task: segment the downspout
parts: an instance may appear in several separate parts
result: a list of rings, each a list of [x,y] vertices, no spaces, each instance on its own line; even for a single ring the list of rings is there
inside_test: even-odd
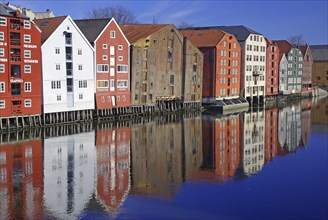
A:
[[[185,90],[186,86],[185,84],[186,82],[185,81],[187,72],[186,74],[186,60],[187,50],[186,52],[187,48],[187,37],[184,36],[183,39],[183,44],[182,61],[182,93],[181,102],[184,103],[185,101]]]

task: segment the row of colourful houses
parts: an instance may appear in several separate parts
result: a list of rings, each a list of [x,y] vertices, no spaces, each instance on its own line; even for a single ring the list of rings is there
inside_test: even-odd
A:
[[[0,117],[5,120],[11,117],[42,114],[44,123],[52,123],[90,119],[94,116],[106,116],[158,111],[170,111],[182,108],[200,108],[202,104],[214,104],[220,106],[248,105],[248,103],[263,103],[266,97],[290,94],[311,93],[312,54],[308,46],[298,48],[286,41],[272,41],[261,34],[244,26],[226,26],[204,27],[177,30],[173,24],[144,24],[118,25],[114,19],[100,19],[74,20],[69,16],[54,17],[32,20],[19,10],[14,10],[7,5],[0,5]],[[41,116],[37,121],[41,123]],[[25,123],[23,118],[21,124]]]

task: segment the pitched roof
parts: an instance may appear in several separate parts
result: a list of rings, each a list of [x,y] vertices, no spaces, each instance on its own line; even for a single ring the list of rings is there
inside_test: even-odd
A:
[[[68,16],[62,16],[58,17],[49,18],[41,19],[37,19],[33,21],[38,25],[42,32],[41,38],[42,44],[47,40],[58,27]]]
[[[286,53],[286,57],[287,55],[292,47],[293,47],[293,44],[292,44],[286,40],[273,40],[272,42],[276,44],[278,46],[280,53],[280,55],[279,59],[280,61],[284,53],[285,55]]]
[[[300,49],[303,56],[304,56],[308,47],[308,45],[301,45],[303,46],[299,46],[299,50]]]
[[[313,61],[328,61],[328,45],[310,45],[311,53],[312,53]]]
[[[74,21],[85,36],[88,40],[89,42],[94,43],[97,38],[99,35],[110,21],[111,21],[111,18],[105,18],[103,19],[92,19],[74,20]]]
[[[123,32],[128,40],[131,44],[136,42],[140,39],[145,38],[148,36],[153,34],[163,28],[167,26],[169,24],[131,24],[127,25],[120,25],[120,27]]]
[[[234,26],[216,26],[200,27],[196,27],[186,28],[189,29],[194,29],[199,30],[208,29],[212,29],[221,30],[231,34],[235,35],[236,39],[240,42],[241,42],[245,41],[250,34],[254,34],[263,35],[245,26],[241,25],[236,25]]]
[[[215,47],[220,41],[224,36],[226,33],[220,30],[181,30],[181,33],[189,39],[195,46],[200,47],[211,47],[209,46]]]

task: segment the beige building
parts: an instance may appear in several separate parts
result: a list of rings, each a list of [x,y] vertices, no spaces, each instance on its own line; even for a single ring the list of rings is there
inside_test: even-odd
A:
[[[328,86],[328,45],[310,45],[311,53],[312,51],[313,61],[312,84],[315,86]]]
[[[37,19],[41,19],[55,17],[54,13],[50,10],[48,9],[44,12],[34,12],[30,9],[24,8],[23,7],[14,5],[8,2],[6,5],[10,8],[14,10],[18,10],[26,16],[30,18],[32,20]]]

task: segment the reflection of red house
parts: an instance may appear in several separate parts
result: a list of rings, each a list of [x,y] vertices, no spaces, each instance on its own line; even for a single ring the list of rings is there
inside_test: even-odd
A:
[[[265,146],[264,144],[265,150],[265,163],[269,162],[271,160],[277,155],[278,151],[279,142],[278,137],[278,108],[274,108],[270,109],[267,109],[265,112]]]
[[[309,137],[311,133],[311,116],[312,100],[302,100],[301,105],[302,112],[301,113],[301,125],[302,129],[301,136],[300,147],[306,147]]]
[[[209,120],[203,120],[203,153],[204,157],[203,162],[203,168],[207,168],[214,169],[214,175],[222,180],[225,180],[233,176],[239,164],[240,160],[240,124],[239,116],[232,116],[219,119],[210,118]],[[199,173],[198,176],[204,176],[203,174]],[[208,172],[203,170],[202,172]]]
[[[36,140],[24,141],[17,143],[11,143],[0,145],[0,193],[1,197],[0,210],[0,219],[41,219],[43,212],[43,176],[42,169],[43,171],[42,156],[42,143],[41,139],[34,139]]]
[[[124,201],[130,189],[130,127],[124,127],[122,128],[105,128],[97,131],[96,133],[97,167],[97,174],[96,195],[97,199],[105,208],[110,214],[115,215]]]

